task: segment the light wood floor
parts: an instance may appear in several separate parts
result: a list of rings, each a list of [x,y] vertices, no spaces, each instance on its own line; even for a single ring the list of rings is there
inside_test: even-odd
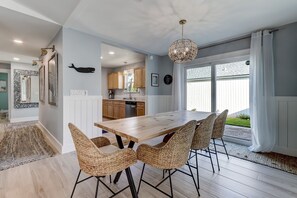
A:
[[[200,188],[201,197],[211,198],[216,197],[228,198],[235,197],[250,197],[254,198],[259,197],[279,197],[284,198],[297,197],[297,176],[274,169],[232,157],[228,161],[225,155],[220,155],[221,171],[213,174],[211,170],[211,166],[208,158],[199,157],[200,175]],[[75,153],[69,153],[28,164],[0,172],[0,198],[33,198],[38,197],[59,198],[70,197],[70,196],[79,168]],[[180,173],[176,173],[173,177],[174,193],[174,197],[198,197],[191,178]],[[95,191],[96,180],[92,178],[78,185],[74,197],[94,197]],[[147,166],[144,176],[144,179],[153,183],[157,183],[162,177],[162,171]],[[153,189],[143,183],[140,192],[139,197],[149,198],[152,197],[164,197],[164,195]],[[125,174],[122,174],[118,185],[109,184],[107,177],[105,182],[114,190],[119,189],[127,185]],[[138,162],[135,166],[132,167],[132,171],[136,185],[138,185],[142,163]],[[101,183],[99,197],[106,197],[111,195]],[[131,197],[130,190],[128,189],[116,197]],[[169,192],[169,184],[166,182],[160,186],[165,191]],[[187,166],[183,168],[187,171]]]

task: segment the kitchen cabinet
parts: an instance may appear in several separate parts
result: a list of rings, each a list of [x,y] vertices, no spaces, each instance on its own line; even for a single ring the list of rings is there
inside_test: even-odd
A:
[[[122,72],[112,72],[114,73],[109,73],[108,76],[108,89],[123,89],[124,85],[124,77]]]
[[[145,114],[145,103],[143,102],[137,102],[137,116],[144,116]]]
[[[103,100],[103,104],[102,102],[103,108],[102,106],[103,112],[103,117],[115,119],[118,119],[125,118],[125,101],[115,100]]]
[[[119,118],[122,119],[120,118],[125,118],[125,101],[121,101],[119,105]]]
[[[113,105],[113,101],[108,101],[107,104],[107,117],[109,118],[113,118],[114,114]]]
[[[145,68],[136,68],[134,71],[134,87],[139,88],[144,88],[145,86]]]

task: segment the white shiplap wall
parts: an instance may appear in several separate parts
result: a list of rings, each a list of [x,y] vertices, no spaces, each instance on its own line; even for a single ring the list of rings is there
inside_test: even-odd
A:
[[[274,150],[277,152],[297,157],[297,97],[276,97],[278,109],[278,130],[276,146]]]
[[[74,151],[74,147],[71,135],[68,126],[69,121],[74,124],[81,130],[90,138],[101,136],[102,132],[99,128],[94,126],[94,123],[97,122],[102,121],[102,96],[64,96],[63,107],[63,124],[64,128],[63,139],[63,146],[62,153],[66,153],[69,152]]]

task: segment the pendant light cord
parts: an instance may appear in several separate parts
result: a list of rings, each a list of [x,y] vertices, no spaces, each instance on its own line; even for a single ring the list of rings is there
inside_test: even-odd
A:
[[[184,24],[182,24],[182,40],[183,38],[183,28]]]

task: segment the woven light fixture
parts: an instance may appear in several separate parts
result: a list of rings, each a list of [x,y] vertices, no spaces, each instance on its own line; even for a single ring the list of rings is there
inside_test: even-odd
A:
[[[179,21],[179,24],[182,25],[182,38],[173,42],[171,46],[170,45],[168,54],[171,60],[175,62],[173,63],[183,63],[191,61],[195,59],[197,55],[198,49],[198,47],[196,43],[189,39],[184,39],[183,36],[183,25],[186,24],[187,21],[184,19]]]

